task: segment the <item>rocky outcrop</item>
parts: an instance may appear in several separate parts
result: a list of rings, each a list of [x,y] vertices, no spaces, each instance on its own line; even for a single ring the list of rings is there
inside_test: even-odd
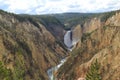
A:
[[[80,25],[78,25],[73,29],[72,30],[72,39],[73,45],[77,43],[79,41],[80,41],[83,33],[82,28]]]
[[[101,27],[102,24],[100,18],[95,17],[95,18],[90,19],[84,23],[83,28],[83,33],[89,33],[96,29]]]
[[[105,25],[109,25],[120,26],[120,13],[117,12],[114,16],[110,17],[106,22]]]
[[[45,27],[45,26],[38,21],[31,18],[22,17],[14,14],[3,12],[5,11],[0,11],[0,60],[4,65],[6,68],[11,70],[11,75],[10,73],[11,78],[8,79],[11,80],[20,80],[18,79],[25,80],[39,80],[37,79],[44,80],[48,80],[47,69],[48,69],[53,66],[54,66],[59,63],[60,59],[64,57],[66,55],[66,51],[60,46],[58,41],[55,38]]]

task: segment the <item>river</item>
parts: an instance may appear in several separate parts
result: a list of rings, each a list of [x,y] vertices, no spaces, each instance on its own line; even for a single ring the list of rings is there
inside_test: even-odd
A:
[[[69,32],[68,30],[64,36],[64,43],[68,49],[68,50],[72,51],[73,42],[72,41],[72,31],[70,29]],[[49,77],[49,80],[55,80],[54,73],[55,72],[63,65],[66,60],[66,58],[65,58],[63,59],[62,59],[58,65],[47,70],[47,73]]]
[[[54,73],[55,72],[61,67],[66,60],[66,58],[65,58],[63,59],[62,59],[58,65],[47,70],[47,73],[49,77],[49,80],[55,80]]]

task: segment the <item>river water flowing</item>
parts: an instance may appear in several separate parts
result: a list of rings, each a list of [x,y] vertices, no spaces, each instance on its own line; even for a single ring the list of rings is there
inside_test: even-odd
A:
[[[55,72],[61,67],[66,60],[66,58],[65,58],[63,59],[62,59],[58,65],[47,70],[47,73],[49,77],[49,80],[55,80],[54,73]]]
[[[72,31],[70,29],[69,32],[68,30],[64,36],[64,43],[68,49],[68,50],[72,51],[72,50],[73,44],[74,46],[77,42],[77,41],[73,39],[73,42],[72,39]],[[49,77],[49,80],[55,80],[54,73],[55,72],[63,65],[66,60],[66,58],[65,58],[63,59],[62,59],[58,65],[47,70],[47,73]]]

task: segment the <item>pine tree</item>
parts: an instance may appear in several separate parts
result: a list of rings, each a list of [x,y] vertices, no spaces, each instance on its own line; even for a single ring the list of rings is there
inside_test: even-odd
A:
[[[96,61],[92,64],[91,65],[90,69],[87,74],[86,76],[86,80],[101,80],[101,77],[99,72],[100,66],[100,65],[97,60],[96,58]]]

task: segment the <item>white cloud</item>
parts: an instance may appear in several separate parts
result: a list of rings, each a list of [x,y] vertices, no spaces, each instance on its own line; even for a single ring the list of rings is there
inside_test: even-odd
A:
[[[15,12],[20,10],[20,11],[30,12],[31,10],[36,8],[36,7],[44,5],[44,1],[42,0],[7,0],[2,2],[4,2],[4,4],[8,5],[8,6],[7,10],[11,12]],[[23,13],[24,13],[25,12],[23,12]]]
[[[97,12],[106,11],[118,9],[120,8],[120,0],[0,0],[0,3],[3,3],[3,5],[7,5],[7,6],[6,10],[11,12],[20,13],[29,13],[38,14],[53,13],[71,12]]]

